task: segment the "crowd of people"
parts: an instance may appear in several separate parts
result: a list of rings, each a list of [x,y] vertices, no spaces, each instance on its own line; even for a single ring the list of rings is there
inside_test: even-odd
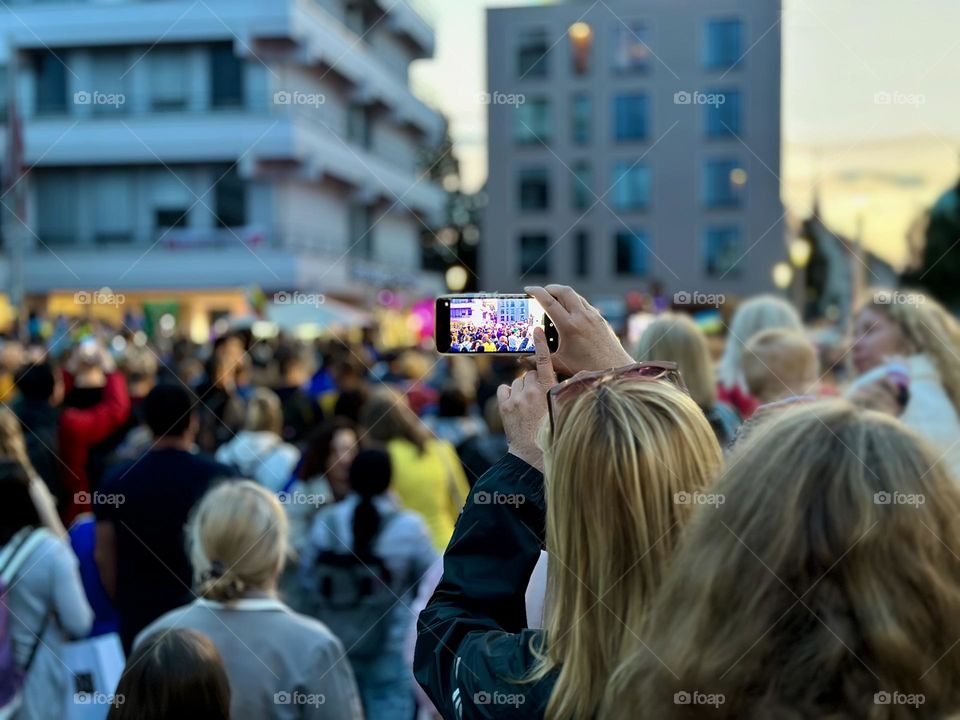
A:
[[[23,720],[66,717],[86,697],[60,656],[83,638],[117,636],[127,660],[103,713],[114,720],[168,718],[518,718],[948,718],[960,706],[960,438],[960,325],[930,297],[894,304],[873,293],[858,307],[848,344],[823,348],[790,304],[771,295],[752,298],[736,308],[721,346],[684,313],[659,312],[633,347],[626,347],[599,312],[570,287],[527,288],[556,325],[561,345],[551,354],[540,327],[511,328],[534,344],[527,358],[438,356],[422,349],[383,353],[370,342],[298,341],[229,333],[202,347],[181,339],[155,345],[106,326],[90,326],[81,337],[5,342],[0,357],[0,711]]]
[[[478,301],[479,317],[472,316],[462,319],[451,319],[451,339],[450,348],[451,352],[483,352],[488,353],[533,352],[533,332],[537,322],[532,314],[521,320],[507,321],[500,318],[497,313],[497,300]]]

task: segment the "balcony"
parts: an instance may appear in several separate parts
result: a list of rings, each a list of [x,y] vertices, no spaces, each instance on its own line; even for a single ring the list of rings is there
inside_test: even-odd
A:
[[[394,31],[407,37],[414,45],[420,49],[421,57],[432,57],[435,50],[435,37],[434,30],[411,0],[376,0],[376,4],[388,15],[387,22]]]

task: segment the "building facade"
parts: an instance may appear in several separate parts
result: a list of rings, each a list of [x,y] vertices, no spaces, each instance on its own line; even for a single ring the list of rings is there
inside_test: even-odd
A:
[[[780,195],[780,2],[776,0],[611,0],[605,3],[569,2],[557,5],[488,10],[487,27],[489,203],[484,225],[480,268],[484,289],[510,291],[547,281],[573,284],[601,303],[616,303],[632,290],[741,295],[772,289],[771,267],[786,256],[784,215]]]
[[[429,294],[442,287],[441,277],[421,272],[421,234],[442,223],[446,194],[421,173],[420,152],[442,140],[444,119],[410,92],[407,74],[411,61],[433,55],[434,35],[431,26],[406,2],[367,0],[205,0],[136,1],[14,0],[0,14],[0,45],[7,68],[16,52],[16,92],[23,128],[28,215],[23,277],[28,296],[69,288],[111,288],[124,291],[187,291],[257,285],[268,291],[296,289],[362,299],[385,287],[403,287]]]

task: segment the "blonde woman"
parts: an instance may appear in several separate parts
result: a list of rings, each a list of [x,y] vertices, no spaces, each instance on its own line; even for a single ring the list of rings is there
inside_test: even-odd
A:
[[[275,492],[283,491],[291,484],[292,474],[300,458],[300,452],[296,447],[282,440],[283,419],[281,402],[277,394],[267,388],[259,387],[254,390],[247,404],[244,429],[217,450],[216,457],[217,461],[235,468],[240,476],[252,478],[265,487]]]
[[[645,717],[662,719],[700,717],[740,719],[793,718],[945,718],[960,710],[960,557],[960,491],[920,438],[887,415],[857,409],[845,401],[833,399],[787,410],[740,447],[713,491],[725,502],[697,510],[640,635],[646,644],[614,674],[600,719],[632,720],[640,707]]]
[[[718,400],[715,374],[706,339],[702,331],[688,315],[665,313],[656,318],[643,332],[634,355],[638,361],[671,361],[677,363],[691,397],[704,412],[722,447],[731,443],[741,422],[740,417],[732,406]]]
[[[748,391],[743,373],[742,362],[745,344],[758,332],[770,329],[781,329],[803,331],[802,321],[794,307],[784,299],[771,295],[761,295],[752,298],[741,304],[735,312],[729,327],[724,352],[717,369],[719,399],[736,407],[743,419],[747,419],[760,404]]]
[[[860,308],[855,319],[852,356],[855,369],[860,376],[849,394],[852,400],[899,415],[902,421],[932,443],[954,477],[960,481],[960,346],[960,327],[955,319],[933,299],[919,293],[881,290],[872,294]],[[907,391],[898,398],[900,390],[891,378],[892,363],[905,375]]]
[[[593,717],[613,669],[634,650],[636,635],[689,514],[722,463],[721,451],[701,410],[683,390],[666,381],[678,382],[675,371],[662,366],[634,365],[615,371],[601,371],[623,360],[623,352],[597,312],[570,289],[552,286],[548,313],[559,329],[565,354],[558,359],[567,369],[579,365],[602,372],[581,374],[558,386],[542,329],[536,330],[537,369],[497,391],[511,452],[475,485],[444,558],[444,577],[420,618],[414,673],[444,717],[468,719],[487,717],[562,720]],[[527,629],[524,590],[544,545],[549,555],[544,631]]]
[[[288,531],[286,516],[276,496],[250,480],[224,483],[209,491],[197,507],[188,530],[190,549],[200,597],[193,603],[165,614],[137,635],[135,648],[153,633],[178,627],[199,631],[211,639],[224,660],[231,688],[231,720],[271,718],[311,718],[329,720],[352,720],[362,716],[354,676],[341,644],[322,623],[290,611],[277,597],[277,585],[287,555]]]

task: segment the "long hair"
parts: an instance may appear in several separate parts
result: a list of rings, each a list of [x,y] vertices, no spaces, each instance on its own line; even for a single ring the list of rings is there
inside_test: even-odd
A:
[[[353,552],[362,559],[371,556],[373,552],[373,542],[381,526],[382,518],[373,500],[389,489],[391,477],[391,463],[389,455],[384,449],[367,449],[359,452],[350,467],[350,478],[351,488],[360,497],[352,518]]]
[[[881,291],[871,292],[866,301],[860,306],[860,310],[867,308],[886,317],[899,326],[906,340],[916,352],[926,354],[938,371],[942,385],[955,409],[960,414],[960,358],[960,324],[938,303],[930,297],[917,292],[910,292],[913,302],[890,302],[890,298],[895,297],[894,291]]]
[[[761,295],[752,298],[740,305],[735,312],[730,325],[725,348],[717,369],[718,380],[721,385],[728,388],[738,387],[746,391],[741,365],[745,343],[755,334],[763,330],[776,328],[803,331],[802,321],[794,307],[784,299],[771,295]]]
[[[424,452],[430,433],[408,404],[405,397],[392,389],[382,388],[373,393],[364,405],[361,411],[359,424],[366,428],[370,439],[383,445],[392,440],[402,439],[412,443],[420,453]]]
[[[615,380],[589,388],[560,415],[553,438],[545,425],[541,437],[545,460],[547,518],[546,545],[549,557],[543,643],[532,648],[537,660],[529,680],[536,681],[558,671],[559,675],[545,714],[549,720],[592,717],[611,672],[634,646],[636,635],[692,506],[683,501],[686,494],[703,490],[719,470],[723,455],[701,410],[689,396],[667,383]]]
[[[0,460],[6,460],[20,464],[30,477],[37,475],[28,455],[25,440],[19,419],[10,409],[3,407],[0,410]]]
[[[716,379],[706,339],[702,331],[688,315],[665,313],[652,322],[644,331],[637,345],[635,356],[638,361],[666,360],[676,362],[693,400],[705,411],[710,411],[716,403],[717,398]]]
[[[598,717],[607,720],[632,719],[634,707],[655,718],[872,718],[943,717],[960,706],[960,650],[955,646],[960,634],[960,492],[923,440],[892,418],[835,399],[786,410],[738,448],[714,490],[725,502],[697,509],[641,633],[646,645],[617,669]],[[882,693],[898,693],[907,703],[923,694],[922,713],[900,701],[885,705]]]

